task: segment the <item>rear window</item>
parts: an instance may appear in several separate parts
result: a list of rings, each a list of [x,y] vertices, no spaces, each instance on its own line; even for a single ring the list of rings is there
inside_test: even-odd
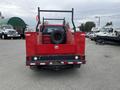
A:
[[[61,26],[46,26],[43,31],[44,34],[49,34],[54,31],[57,30],[65,31],[63,30],[65,29]]]

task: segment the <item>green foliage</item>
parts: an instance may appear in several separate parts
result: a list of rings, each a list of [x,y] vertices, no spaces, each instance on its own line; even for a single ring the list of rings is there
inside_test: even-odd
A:
[[[109,26],[114,24],[111,22],[107,22],[105,26]]]
[[[94,22],[88,21],[88,23],[87,21],[84,25],[83,22],[79,28],[80,30],[84,32],[88,32],[91,31],[92,28],[96,26]]]
[[[85,30],[85,29],[83,22],[79,28],[80,30],[84,32]]]

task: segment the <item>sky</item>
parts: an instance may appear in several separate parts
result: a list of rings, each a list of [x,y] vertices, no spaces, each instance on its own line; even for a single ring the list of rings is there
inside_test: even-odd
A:
[[[0,0],[0,10],[5,18],[7,18],[15,16],[22,18],[29,26],[35,27],[37,20],[36,22],[37,9],[38,5],[41,9],[57,9],[64,10],[62,9],[71,10],[71,8],[74,8],[75,12],[74,19],[75,19],[75,23],[78,25],[87,21],[94,21],[97,25],[98,23],[98,18],[94,18],[97,16],[100,16],[101,24],[102,27],[106,22],[113,21],[113,24],[117,26],[119,26],[120,22],[119,17],[120,19],[120,0]],[[58,17],[63,18],[65,16],[68,20],[70,16],[71,15],[66,14],[66,15],[58,13],[58,14],[51,13],[53,14],[45,13],[41,15],[42,18],[42,15],[47,17],[51,16],[52,17]]]

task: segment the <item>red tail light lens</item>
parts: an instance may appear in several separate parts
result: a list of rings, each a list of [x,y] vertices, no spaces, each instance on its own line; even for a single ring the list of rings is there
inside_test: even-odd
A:
[[[28,57],[27,55],[26,60],[30,61],[32,59],[29,55]]]
[[[81,60],[85,60],[85,56],[81,56]]]

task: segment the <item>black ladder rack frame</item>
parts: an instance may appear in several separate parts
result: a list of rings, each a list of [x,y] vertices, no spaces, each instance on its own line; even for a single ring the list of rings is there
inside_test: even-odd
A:
[[[40,17],[40,12],[56,12],[67,13],[71,13],[71,19],[74,31],[75,32],[76,32],[76,28],[74,22],[74,8],[71,9],[73,10],[41,10],[39,6],[38,9],[38,22],[36,28],[36,32],[40,31],[38,29],[39,24],[41,24]],[[65,19],[53,19],[47,18],[43,18],[45,21],[45,19],[52,20],[64,20],[65,22]]]

